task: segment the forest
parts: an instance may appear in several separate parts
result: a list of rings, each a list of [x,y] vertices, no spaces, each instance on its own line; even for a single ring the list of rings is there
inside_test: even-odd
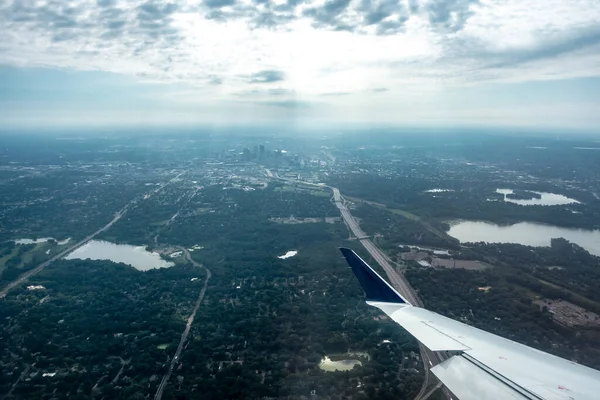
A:
[[[61,245],[55,239],[50,239],[37,243],[26,244],[22,243],[18,244],[14,241],[10,241],[0,242],[0,289],[23,273],[36,267],[56,254],[68,247],[68,243],[61,242]]]
[[[0,223],[3,228],[0,232],[0,241],[24,238],[33,239],[43,237],[52,237],[58,240],[82,238],[108,223],[115,213],[148,188],[134,183],[141,177],[120,175],[116,178],[112,176],[119,173],[119,167],[81,170],[79,166],[71,166],[61,170],[45,170],[42,177],[35,174],[28,175],[4,185],[0,197],[0,202],[3,206],[0,212]]]
[[[542,311],[539,306],[532,303],[532,299],[528,290],[513,279],[520,276],[516,271],[508,273],[494,269],[483,271],[469,271],[458,269],[441,270],[410,268],[405,274],[424,302],[425,307],[482,329],[550,353],[573,360],[596,369],[600,368],[600,331],[596,329],[569,328],[556,323],[548,312]],[[477,288],[491,286],[488,291],[481,291]],[[550,293],[543,293],[551,298],[556,298]]]
[[[484,258],[511,271],[507,278],[514,283],[532,290],[550,298],[560,298],[570,301],[594,312],[600,313],[600,295],[597,289],[600,285],[600,258],[592,255],[580,247],[561,238],[551,240],[551,247],[534,247],[511,244],[494,244],[476,243],[470,246],[470,252],[479,254],[478,258]]]
[[[569,176],[575,171],[579,173],[580,180],[573,180],[568,184],[557,178],[547,180],[533,177],[542,167],[531,161],[493,164],[489,161],[484,162],[474,154],[469,154],[468,159],[479,160],[479,165],[459,159],[452,160],[441,158],[447,150],[432,149],[401,149],[377,158],[368,153],[360,153],[348,161],[348,168],[337,171],[329,177],[328,183],[339,188],[345,195],[380,203],[391,209],[399,209],[415,214],[431,223],[457,219],[482,220],[503,224],[511,224],[524,221],[539,222],[558,226],[589,229],[600,229],[600,201],[594,191],[595,184],[600,184],[600,176],[595,172],[599,167],[598,160],[587,155],[569,160],[571,164],[561,165],[560,172],[569,169]],[[531,191],[561,194],[579,201],[568,205],[552,207],[526,207],[513,203],[503,201],[504,195],[496,192],[498,188],[512,189],[518,198],[531,199],[541,196]],[[547,169],[559,169],[554,163],[544,162]],[[510,160],[515,156],[508,152],[502,155]],[[433,189],[442,190],[438,192],[426,192]],[[392,159],[392,154],[400,159]]]
[[[438,223],[435,227],[425,221],[418,219],[413,219],[390,211],[384,208],[377,207],[364,203],[360,203],[352,213],[361,220],[361,226],[365,231],[374,235],[378,234],[382,236],[376,238],[378,245],[392,253],[396,252],[399,244],[408,244],[430,246],[442,248],[455,249],[459,249],[459,244],[458,240],[445,234],[443,225]]]
[[[168,356],[173,352],[201,284],[190,279],[203,276],[203,272],[188,265],[142,273],[127,265],[103,261],[65,260],[51,264],[26,285],[43,287],[32,291],[24,287],[9,293],[0,310],[0,339],[5,349],[1,354],[2,370],[0,392],[5,393],[26,368],[28,374],[12,393],[15,398],[43,398],[54,392],[62,397],[85,398],[99,394],[115,398],[117,385],[120,398],[136,398],[147,391],[147,382],[153,375],[163,373]],[[123,379],[113,381],[123,364],[125,369]],[[163,350],[158,347],[164,344],[168,346]]]
[[[194,259],[210,267],[214,274],[207,295],[207,306],[200,309],[192,333],[197,340],[192,340],[182,358],[181,383],[166,389],[177,398],[187,398],[201,392],[205,398],[254,398],[262,396],[296,398],[310,395],[313,391],[321,398],[353,397],[380,398],[409,398],[420,389],[422,363],[410,354],[419,354],[415,341],[389,321],[381,322],[372,320],[379,312],[366,306],[361,290],[336,249],[349,238],[343,224],[311,223],[292,225],[272,223],[270,217],[322,217],[340,215],[328,198],[307,193],[277,190],[281,185],[275,184],[264,190],[247,192],[208,186],[187,208],[201,206],[216,211],[178,218],[159,235],[167,243],[201,244],[205,249],[191,254]],[[346,372],[324,372],[317,366],[324,355],[342,355],[347,352],[364,353],[362,367]],[[292,249],[299,251],[295,257],[283,260],[276,257]],[[379,349],[384,339],[390,340],[389,349]]]
[[[164,394],[164,399],[202,397],[207,399],[280,397],[301,399],[314,393],[320,398],[410,399],[419,391],[423,377],[417,344],[409,335],[364,302],[362,291],[336,248],[342,245],[356,246],[342,223],[277,224],[270,217],[319,217],[340,215],[327,196],[284,190],[278,184],[263,190],[243,191],[208,185],[191,199],[184,183],[148,199],[149,208],[141,202],[133,206],[127,216],[102,235],[120,242],[158,246],[162,246],[199,245],[201,249],[190,252],[194,260],[210,269],[213,274],[184,350]],[[186,321],[206,273],[183,262],[172,268],[141,272],[125,265],[102,261],[71,260],[54,263],[27,283],[45,288],[31,291],[24,286],[9,293],[2,309],[1,340],[9,346],[2,356],[3,370],[12,371],[1,379],[0,393],[6,393],[22,373],[28,372],[11,394],[16,398],[39,398],[53,394],[73,398],[143,398],[153,396],[175,350]],[[357,358],[363,364],[349,371],[324,371],[318,366],[325,355],[335,359]],[[286,260],[277,257],[294,248],[299,254]],[[165,224],[176,211],[180,216]],[[19,362],[10,356],[11,352],[19,355]]]
[[[420,219],[412,219],[398,214],[389,209],[361,203],[354,213],[362,218],[361,225],[367,234],[373,235],[376,242],[394,259],[399,260],[400,253],[409,249],[399,246],[406,244],[417,244],[444,248],[450,250],[450,256],[441,255],[437,257],[481,261],[492,267],[481,271],[470,271],[457,268],[445,269],[423,268],[412,262],[403,263],[403,272],[411,284],[417,291],[426,308],[522,343],[600,369],[600,329],[595,325],[568,327],[557,323],[549,312],[533,302],[540,299],[564,300],[600,315],[600,299],[597,289],[600,285],[600,257],[592,255],[581,247],[562,238],[552,239],[549,247],[534,247],[515,244],[488,243],[480,242],[461,245],[444,235],[435,235],[436,230]]]
[[[130,204],[124,216],[96,239],[141,246],[167,257],[175,249],[187,248],[199,268],[179,257],[174,267],[141,272],[128,265],[107,261],[63,260],[55,262],[4,297],[0,311],[0,394],[12,399],[45,398],[139,399],[153,397],[174,355],[187,321],[210,269],[212,275],[190,331],[190,335],[165,390],[163,399],[283,398],[290,399],[412,399],[423,383],[423,366],[416,340],[376,309],[365,304],[363,292],[337,249],[343,245],[354,249],[375,268],[379,268],[341,222],[321,220],[340,215],[327,190],[298,189],[274,180],[267,181],[260,165],[238,164],[234,157],[249,145],[241,139],[220,138],[196,140],[192,134],[179,139],[154,137],[76,141],[69,146],[53,143],[28,155],[16,154],[17,169],[0,171],[3,186],[0,216],[0,287],[61,249],[54,239],[39,245],[15,245],[15,238],[81,238],[106,224],[121,207]],[[400,143],[388,138],[346,138],[342,140],[324,139],[310,145],[317,153],[286,164],[281,173],[312,175],[340,189],[365,233],[392,258],[418,292],[426,307],[469,324],[592,367],[600,368],[600,338],[598,328],[560,326],[548,310],[532,302],[537,299],[562,299],[599,314],[600,259],[564,239],[555,239],[548,248],[505,244],[472,243],[462,244],[445,234],[450,219],[463,218],[512,223],[525,220],[579,228],[600,228],[600,201],[592,194],[599,178],[597,158],[543,142],[546,153],[526,148],[531,142],[516,138],[517,150],[493,138],[461,140],[444,145],[413,138]],[[424,268],[400,261],[401,244],[448,249],[452,258],[483,261],[490,267],[482,271]],[[535,198],[533,191],[562,193],[581,202],[565,206],[528,208],[504,201],[497,188],[511,188],[515,199]],[[326,371],[321,368],[325,356],[332,360],[358,360],[361,364],[348,371]],[[273,218],[320,218],[319,222],[275,223]],[[269,146],[288,147],[288,143],[273,139]],[[279,257],[292,249],[298,254],[284,259]]]

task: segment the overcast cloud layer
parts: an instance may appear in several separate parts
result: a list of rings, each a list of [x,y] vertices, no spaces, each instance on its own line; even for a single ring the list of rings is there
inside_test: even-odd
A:
[[[177,101],[200,103],[211,101],[242,103],[252,101],[283,109],[312,104],[362,107],[367,101],[374,109],[385,103],[421,98],[440,89],[600,76],[600,0],[590,0],[221,0],[140,1],[132,0],[0,0],[0,64],[21,67],[63,68],[85,71],[103,71],[135,77],[140,81],[184,85],[186,89],[177,93]]]

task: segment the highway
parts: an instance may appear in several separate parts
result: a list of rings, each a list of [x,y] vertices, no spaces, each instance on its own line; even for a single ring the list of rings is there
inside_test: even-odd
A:
[[[417,306],[422,307],[423,303],[403,275],[395,270],[392,265],[392,261],[371,241],[369,237],[361,228],[346,206],[345,201],[338,188],[330,186],[325,186],[282,178],[267,169],[267,176],[292,183],[310,186],[322,189],[326,187],[332,190],[333,194],[333,199],[342,216],[343,220],[347,225],[352,233],[369,253],[380,265],[385,271],[390,282],[405,298],[411,304]],[[430,361],[441,359],[437,355]]]
[[[369,253],[384,270],[392,286],[411,304],[415,306],[423,307],[423,303],[419,298],[404,276],[393,268],[391,260],[373,243],[365,232],[361,228],[346,206],[345,202],[338,188],[330,187],[333,193],[333,199],[343,218],[352,233]],[[430,374],[429,369],[443,361],[444,359],[443,355],[430,351],[420,343],[420,350],[425,372],[425,379],[421,390],[416,397],[416,400],[428,397],[432,392],[424,393],[429,384]]]
[[[415,306],[423,307],[423,303],[403,275],[395,270],[392,265],[392,261],[371,241],[369,237],[361,228],[346,206],[346,203],[338,188],[330,186],[326,186],[333,191],[333,200],[340,212],[344,221],[352,233],[369,253],[384,270],[392,286],[397,289],[402,296],[411,304]],[[419,400],[430,396],[432,391],[425,393],[428,386],[431,375],[429,371],[430,368],[444,361],[445,357],[438,353],[433,352],[420,344],[420,351],[425,371],[425,379],[421,390],[414,400]],[[299,182],[282,178],[267,169],[267,176],[297,184],[302,184],[315,187],[324,188],[322,186],[305,182]]]
[[[324,186],[311,183],[283,178],[268,169],[264,169],[268,177],[295,184],[299,184],[321,189],[328,188],[333,191],[333,200],[339,210],[344,221],[347,225],[351,232],[369,253],[384,270],[391,284],[411,305],[423,307],[423,303],[403,275],[395,270],[392,265],[392,261],[371,241],[369,237],[361,228],[346,206],[346,202],[338,188],[330,186]],[[422,388],[414,400],[422,400],[430,396],[433,391],[433,389],[426,393],[432,374],[428,373],[430,368],[444,361],[447,358],[442,354],[430,351],[426,347],[419,343],[420,352],[425,372],[425,378]],[[444,386],[444,393],[447,398],[451,398]]]
[[[180,247],[179,249],[184,252],[186,259],[196,267],[201,268],[203,267],[206,271],[206,279],[195,304],[195,306],[191,314],[188,319],[184,332],[182,333],[180,341],[176,351],[172,359],[167,372],[163,377],[155,395],[154,400],[161,400],[165,388],[169,380],[176,363],[179,361],[182,351],[186,342],[197,311],[198,310],[205,295],[209,281],[212,275],[210,270],[194,261],[191,257],[189,251],[185,248]]]
[[[82,246],[102,232],[108,229],[122,217],[126,212],[129,206],[137,202],[137,199],[134,199],[115,214],[114,217],[108,224],[94,232],[72,246],[61,252],[39,265],[39,266],[20,275],[18,279],[8,284],[0,293],[0,299],[5,297],[10,290],[26,281],[32,276],[38,273],[51,263],[65,256],[71,252]],[[175,177],[160,186],[142,197],[146,199],[150,197],[178,179],[178,178],[186,172],[182,172]]]
[[[183,247],[177,247],[184,253],[186,260],[196,267],[199,268],[204,268],[206,271],[206,279],[197,299],[195,306],[187,321],[186,327],[181,336],[179,344],[175,353],[169,365],[169,368],[163,377],[154,397],[155,400],[160,400],[167,385],[175,365],[180,359],[181,354],[187,341],[188,336],[196,314],[204,298],[207,289],[208,283],[212,275],[211,271],[207,268],[193,260],[188,249]],[[187,204],[196,194],[198,190],[196,190],[191,196],[171,218],[165,226],[170,225],[176,218]],[[154,237],[154,241],[155,245],[158,245],[159,230]]]
[[[422,306],[422,303],[412,288],[403,275],[397,272],[393,267],[388,257],[372,242],[368,236],[360,227],[346,206],[338,189],[332,187],[334,202],[340,211],[343,218],[354,236],[356,236],[362,245],[385,271],[391,284],[412,304],[418,306]]]
[[[47,266],[56,260],[61,258],[80,247],[102,232],[108,229],[124,215],[130,205],[127,205],[115,214],[115,217],[106,225],[65,250],[57,254],[37,267],[24,273],[16,280],[8,284],[0,293],[0,298],[4,298],[11,289],[21,284],[27,280],[32,276],[38,273]]]

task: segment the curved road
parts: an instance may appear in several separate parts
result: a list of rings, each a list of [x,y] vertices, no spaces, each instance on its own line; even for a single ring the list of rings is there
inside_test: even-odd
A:
[[[179,247],[179,249],[185,253],[185,258],[196,267],[201,268],[203,267],[206,271],[206,279],[197,300],[194,308],[187,322],[186,327],[182,335],[177,349],[172,359],[167,372],[163,377],[155,395],[154,400],[161,400],[165,388],[169,380],[176,363],[177,363],[180,358],[181,353],[186,342],[197,311],[198,310],[205,295],[209,281],[212,275],[209,269],[194,261],[186,248]]]

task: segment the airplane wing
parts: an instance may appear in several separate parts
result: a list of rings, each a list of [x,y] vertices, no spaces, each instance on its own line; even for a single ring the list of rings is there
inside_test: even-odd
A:
[[[341,248],[342,253],[365,291],[367,303],[380,309],[404,328],[428,349],[435,352],[448,352],[452,356],[430,369],[443,384],[461,400],[509,399],[586,400],[600,399],[600,372],[576,363],[532,348],[476,328],[419,307],[412,306],[403,297],[351,249]]]

